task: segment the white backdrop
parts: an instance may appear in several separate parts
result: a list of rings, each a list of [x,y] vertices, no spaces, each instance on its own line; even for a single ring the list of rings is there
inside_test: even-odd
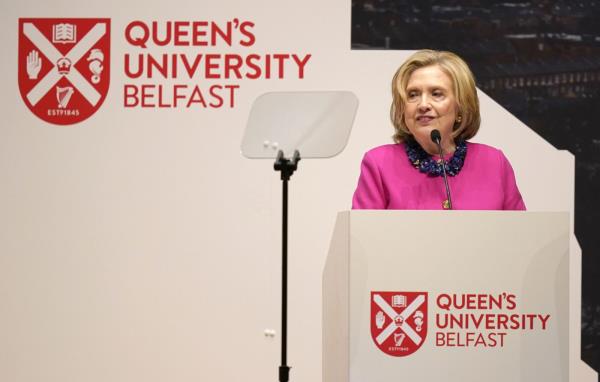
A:
[[[68,0],[43,3],[26,0],[14,5],[2,0],[0,29],[3,56],[0,64],[2,125],[0,136],[0,381],[260,381],[276,380],[279,362],[280,244],[280,181],[269,160],[246,160],[238,153],[251,102],[263,92],[281,90],[350,90],[359,97],[360,106],[348,147],[339,157],[326,160],[303,160],[290,185],[290,256],[289,357],[292,381],[319,381],[321,377],[321,275],[337,211],[349,209],[363,153],[370,147],[391,142],[392,129],[388,119],[390,78],[410,52],[350,51],[350,0],[315,1],[145,1],[84,3]],[[123,54],[132,50],[123,37],[124,28],[132,21],[225,21],[235,17],[255,22],[255,52],[312,53],[304,79],[240,80],[235,109],[144,109],[123,107],[123,85],[132,81],[123,75]],[[111,17],[111,86],[103,106],[88,120],[72,126],[52,126],[33,116],[20,97],[17,78],[18,17]],[[557,151],[481,92],[483,124],[476,141],[502,148],[513,165],[523,195],[529,210],[573,210],[574,159],[569,153]],[[572,360],[579,359],[579,319],[573,316]],[[573,281],[574,313],[579,314],[579,283]],[[572,370],[589,379],[592,372],[575,362]],[[264,329],[277,329],[276,338],[265,337]],[[230,48],[228,52],[248,53],[248,49]]]

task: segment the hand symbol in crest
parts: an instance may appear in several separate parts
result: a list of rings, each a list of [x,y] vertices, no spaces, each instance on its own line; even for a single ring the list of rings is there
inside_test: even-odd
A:
[[[39,56],[39,52],[36,50],[31,50],[27,56],[27,62],[26,66],[28,77],[33,80],[37,79],[42,66],[42,61]]]

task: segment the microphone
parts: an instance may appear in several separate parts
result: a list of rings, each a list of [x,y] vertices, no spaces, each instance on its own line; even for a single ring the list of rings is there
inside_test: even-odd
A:
[[[439,149],[439,153],[442,163],[442,171],[446,192],[448,204],[448,209],[453,210],[452,206],[451,195],[446,173],[444,156],[443,151],[441,144],[441,135],[439,130],[435,129],[431,131],[430,137],[432,141],[437,145]]]
[[[440,130],[435,129],[433,131],[432,129],[430,136],[431,136],[431,140],[438,145],[438,146],[441,151],[441,135],[439,131]]]

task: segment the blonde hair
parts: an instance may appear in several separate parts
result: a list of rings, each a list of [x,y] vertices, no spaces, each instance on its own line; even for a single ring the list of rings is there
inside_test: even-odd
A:
[[[428,66],[437,65],[452,79],[454,94],[457,104],[458,114],[461,118],[460,122],[456,122],[453,128],[453,139],[466,140],[474,137],[480,126],[479,104],[474,77],[465,61],[455,54],[447,51],[420,50],[409,57],[396,72],[392,80],[392,102],[390,114],[395,131],[393,138],[395,142],[400,143],[412,136],[405,123],[404,116],[406,97],[406,88],[410,77],[415,70]]]

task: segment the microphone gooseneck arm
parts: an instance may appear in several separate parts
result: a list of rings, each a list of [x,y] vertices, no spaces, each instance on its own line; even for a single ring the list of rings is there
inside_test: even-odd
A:
[[[431,139],[438,147],[439,151],[439,155],[441,159],[442,163],[442,173],[446,192],[448,204],[448,209],[453,210],[451,196],[449,185],[447,179],[446,168],[441,141],[441,135],[439,130],[435,129],[431,131]]]

